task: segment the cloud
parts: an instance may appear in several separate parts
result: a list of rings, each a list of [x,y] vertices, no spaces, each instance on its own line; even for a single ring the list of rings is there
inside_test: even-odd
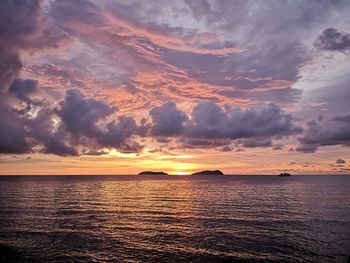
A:
[[[167,102],[161,106],[151,109],[149,113],[152,119],[151,135],[155,136],[159,136],[164,137],[180,135],[184,129],[184,124],[188,119],[187,115],[183,112],[176,108],[175,103],[171,102]]]
[[[43,7],[43,0],[22,1],[4,0],[0,4],[0,45],[5,46],[12,50],[15,49],[30,49],[57,48],[61,41],[69,39],[68,34],[59,27],[54,24],[49,18],[44,16]]]
[[[219,151],[226,152],[231,152],[233,150],[231,146],[227,145],[225,146],[224,146],[220,148],[219,147]]]
[[[306,153],[313,153],[317,150],[318,146],[313,144],[302,144],[296,147],[295,148],[296,151]]]
[[[136,142],[128,141],[129,138],[137,134],[138,127],[135,121],[132,117],[128,116],[120,116],[117,121],[114,120],[106,124],[106,131],[101,131],[95,138],[100,145],[107,147],[115,148],[124,152],[138,152],[144,147]]]
[[[232,107],[226,106],[222,108],[214,102],[207,101],[197,104],[193,109],[191,115],[187,115],[178,109],[174,103],[165,103],[163,106],[154,108],[149,112],[152,117],[151,132],[151,136],[170,137],[177,137],[182,138],[180,141],[185,148],[191,148],[195,147],[202,148],[211,148],[230,144],[231,142],[235,140],[244,147],[268,147],[272,146],[272,138],[278,138],[285,137],[302,132],[302,128],[294,124],[291,115],[286,113],[275,104],[269,104],[262,107],[250,108],[243,110],[238,107]]]
[[[273,146],[273,150],[281,150],[285,147],[284,146],[283,144],[276,144],[274,145]]]
[[[63,142],[59,141],[55,139],[48,140],[50,141],[45,142],[45,147],[41,152],[45,153],[46,154],[53,154],[61,156],[77,156],[79,155],[78,151],[74,147],[70,146]]]
[[[30,101],[30,97],[29,96],[34,93],[38,90],[37,83],[37,81],[30,79],[25,79],[25,80],[18,78],[16,78],[11,84],[8,90],[9,93],[14,95],[20,100],[28,102]]]
[[[223,147],[228,145],[232,142],[228,139],[215,139],[195,138],[189,138],[183,137],[178,140],[178,141],[181,145],[182,148],[196,148],[207,149],[220,147],[222,146]]]
[[[311,12],[313,17],[318,13],[326,14],[330,5],[325,3],[320,4],[316,11],[314,6],[289,3],[291,10],[282,4],[264,5],[248,1],[232,5],[214,1],[206,4],[201,2],[192,3],[179,1],[175,3],[158,3],[156,8],[146,1],[141,3],[130,2],[126,3],[111,2],[101,3],[84,1],[51,1],[49,14],[79,42],[89,46],[93,49],[84,56],[83,68],[92,73],[96,80],[96,71],[102,71],[101,81],[105,83],[113,82],[113,86],[123,86],[127,92],[139,97],[138,102],[146,108],[167,100],[175,101],[179,99],[206,99],[232,101],[232,97],[226,89],[240,92],[239,97],[246,101],[253,100],[291,103],[300,98],[301,90],[294,89],[292,85],[299,77],[299,66],[308,59],[296,31],[301,29],[297,22]],[[292,30],[293,37],[286,36],[285,26]],[[121,70],[116,70],[116,60],[124,60],[117,65]],[[304,22],[308,24],[314,24],[313,18]],[[242,13],[253,13],[249,18]],[[96,66],[95,52],[99,62]]]
[[[38,152],[47,153],[64,156],[75,156],[86,153],[104,152],[102,148],[114,148],[124,153],[139,152],[144,148],[138,142],[131,139],[131,137],[139,133],[139,129],[145,129],[142,125],[138,126],[132,117],[124,116],[119,116],[117,120],[110,116],[116,112],[117,108],[109,106],[103,102],[95,99],[86,97],[79,91],[75,89],[67,90],[64,100],[60,101],[60,107],[55,109],[46,104],[38,106],[38,112],[34,117],[28,116],[26,112],[22,111],[15,111],[8,103],[8,101],[2,98],[0,118],[0,153],[23,153]],[[30,88],[26,86],[19,88],[13,88],[12,91],[21,96],[27,93],[27,88],[31,91],[35,90],[32,85],[34,83],[30,81],[18,80],[20,84],[27,83]]]
[[[316,40],[314,44],[314,46],[318,49],[322,50],[335,51],[348,51],[350,48],[350,34],[344,33],[345,32],[340,32],[336,29],[330,27],[330,28],[325,29],[322,33]]]
[[[12,108],[8,103],[9,103],[4,97],[0,97],[0,153],[25,153],[30,151],[30,146],[28,142],[26,137],[25,122],[24,118],[20,117]]]
[[[33,94],[37,92],[40,96],[41,91],[36,80],[28,79],[22,79],[18,77],[22,68],[22,62],[20,56],[22,51],[36,52],[49,48],[58,48],[60,44],[69,39],[69,35],[62,28],[54,25],[50,18],[43,18],[42,5],[41,1],[11,1],[5,0],[0,2],[0,79],[1,105],[0,124],[1,128],[0,153],[23,153],[38,152],[54,154],[64,156],[75,156],[79,154],[79,149],[83,147],[83,136],[97,140],[88,146],[92,149],[107,146],[115,146],[128,151],[137,150],[143,147],[135,143],[124,144],[124,141],[130,132],[125,133],[124,129],[126,124],[130,125],[130,121],[117,122],[112,121],[101,130],[98,122],[115,112],[115,108],[108,106],[104,103],[94,99],[85,98],[78,90],[68,90],[65,100],[61,102],[61,107],[57,110],[43,99],[42,103],[33,100]],[[79,12],[77,8],[68,10]],[[109,142],[108,138],[112,138],[113,142]],[[91,11],[88,18],[92,18]],[[89,5],[83,5],[88,9]],[[22,102],[27,103],[24,107]],[[29,114],[31,109],[35,110]]]
[[[52,121],[52,111],[45,105],[40,105],[41,101],[35,101],[32,97],[32,95],[39,92],[37,81],[32,79],[23,79],[18,77],[23,66],[20,55],[24,51],[34,52],[42,49],[53,48],[57,48],[61,41],[67,40],[67,35],[61,30],[51,24],[41,16],[42,6],[42,1],[15,1],[5,0],[0,2],[0,94],[1,98],[0,127],[0,153],[29,153],[35,151],[39,151],[64,155],[76,155],[75,150],[60,140],[62,138],[56,134]],[[28,113],[33,107],[37,112],[36,116]],[[24,101],[26,105],[22,105]]]
[[[336,162],[336,164],[344,164],[347,162],[345,160],[341,159],[337,159]]]
[[[31,141],[31,151],[35,152],[35,149],[39,149],[37,151],[48,154],[53,154],[61,156],[75,156],[79,155],[77,150],[73,142],[72,142],[70,134],[66,133],[61,127],[56,127],[54,121],[55,114],[53,109],[47,106],[45,107],[41,107],[35,118],[28,119],[26,122],[27,124],[27,129],[28,133],[26,134],[27,138]]]
[[[19,52],[20,46],[27,42],[26,38],[35,33],[39,30],[39,23],[37,17],[39,17],[40,5],[40,1],[17,1],[5,0],[0,2],[0,91],[6,89],[8,85],[12,82],[13,78],[18,75],[22,67],[22,63],[20,59]]]
[[[271,139],[257,139],[253,138],[255,139],[246,139],[242,140],[242,146],[248,148],[265,147],[270,147],[272,146],[272,142]]]
[[[285,112],[276,105],[274,104],[269,104],[265,106],[256,108],[249,108],[245,111],[238,107],[227,107],[223,109],[213,102],[201,102],[192,110],[192,118],[193,122],[187,127],[187,134],[192,137],[218,139],[221,138],[228,138],[233,140],[237,139],[258,137],[260,138],[278,136],[286,136],[298,133],[302,131],[302,128],[294,125],[292,121],[292,115]]]
[[[47,1],[18,1],[2,0],[0,4],[0,136],[0,151],[4,153],[22,153],[39,152],[67,156],[104,153],[110,148],[126,153],[143,151],[142,139],[173,146],[185,148],[219,149],[226,151],[248,147],[272,147],[277,150],[283,147],[277,140],[302,133],[302,129],[288,111],[303,95],[302,87],[295,85],[305,72],[303,68],[314,54],[307,49],[314,43],[316,49],[349,52],[349,34],[333,28],[326,29],[317,37],[328,24],[340,29],[349,6],[348,1],[309,1],[305,3],[290,0],[285,3],[258,3],[254,1],[242,1],[232,4],[221,1],[180,1],[151,3],[146,1],[119,3],[115,1],[59,0]],[[340,87],[331,79],[325,82],[333,85],[331,93],[328,86],[312,95],[319,98],[335,118],[312,121],[307,124],[295,150],[314,153],[318,147],[326,145],[349,146],[349,115],[339,115],[348,111],[348,77],[339,77]],[[333,23],[332,16],[336,12],[340,23]],[[48,89],[56,93],[55,102],[49,95]],[[186,102],[196,106],[190,110]],[[313,76],[312,68],[306,77]],[[221,106],[226,104],[242,107]],[[333,53],[332,57],[344,55]]]
[[[63,123],[66,130],[72,134],[78,136],[84,135],[88,137],[93,137],[97,136],[101,132],[97,126],[97,122],[113,113],[117,110],[115,107],[110,107],[106,104],[93,98],[85,98],[83,94],[79,90],[75,89],[71,89],[66,92],[66,97],[61,103],[61,108],[57,112]]]
[[[114,148],[126,152],[139,152],[143,147],[136,142],[128,141],[131,136],[137,134],[138,130],[138,127],[135,121],[132,117],[124,116],[119,116],[118,120],[112,119],[111,121],[107,121],[107,117],[109,117],[117,111],[117,108],[108,106],[105,102],[100,101],[93,98],[87,98],[78,89],[71,89],[66,92],[65,99],[60,104],[61,107],[55,111],[61,120],[61,128],[65,130],[79,142],[85,137],[94,141],[100,147]]]
[[[305,132],[303,136],[299,138],[300,145],[295,150],[307,153],[312,153],[316,151],[318,147],[322,146],[337,145],[350,146],[350,113],[345,115],[339,115],[329,119],[312,120],[307,122],[307,126]]]
[[[12,51],[7,49],[7,47],[4,47],[0,45],[0,92],[6,89],[13,79],[13,78],[19,74],[20,70],[22,67],[22,63],[17,52]]]
[[[32,94],[42,92],[36,81],[31,79],[22,79],[18,77],[22,68],[22,62],[20,56],[21,51],[36,51],[49,48],[58,48],[61,42],[69,38],[64,30],[41,18],[41,1],[9,1],[5,0],[0,3],[0,80],[1,103],[0,124],[1,131],[0,146],[0,153],[23,153],[38,152],[54,154],[64,156],[70,155],[77,156],[80,150],[83,136],[97,140],[89,147],[93,148],[106,146],[117,147],[128,152],[142,148],[139,144],[130,142],[126,144],[125,140],[131,134],[130,129],[134,130],[134,122],[130,121],[110,122],[103,131],[98,126],[98,122],[113,113],[116,109],[108,106],[104,103],[94,99],[84,98],[80,92],[71,89],[67,93],[66,100],[61,102],[61,108],[55,111],[44,99],[42,104],[33,100]],[[36,114],[29,114],[30,109],[35,109]],[[60,124],[57,128],[57,115]],[[22,101],[26,103],[23,109]],[[127,126],[131,126],[127,132]]]
[[[103,23],[104,19],[100,9],[96,5],[89,1],[83,0],[77,0],[73,1],[65,0],[55,0],[50,3],[49,10],[50,15],[54,17],[58,21],[77,21],[89,24],[100,25]]]
[[[29,117],[25,111],[17,111],[10,105],[6,97],[3,97],[1,102],[0,121],[0,153],[16,153],[18,154],[29,153],[37,151],[45,153],[51,153],[62,156],[73,155],[78,155],[77,151],[69,144],[68,135],[59,130],[55,129],[53,120],[52,118],[53,114],[51,109],[43,106],[36,115],[35,117]]]
[[[4,0],[0,2],[1,17],[0,15],[0,34],[1,36],[0,41],[1,45],[5,43],[15,45],[21,45],[26,43],[15,42],[19,40],[23,40],[39,30],[40,26],[40,20],[41,2],[40,0],[26,1],[20,1]]]

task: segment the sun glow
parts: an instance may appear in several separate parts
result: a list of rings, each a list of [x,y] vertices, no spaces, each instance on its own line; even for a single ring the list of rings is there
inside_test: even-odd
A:
[[[181,175],[189,175],[194,171],[197,169],[198,169],[198,165],[193,163],[176,162],[172,162],[170,166],[170,174]]]
[[[177,175],[191,175],[187,172],[181,171],[175,171],[174,174]]]

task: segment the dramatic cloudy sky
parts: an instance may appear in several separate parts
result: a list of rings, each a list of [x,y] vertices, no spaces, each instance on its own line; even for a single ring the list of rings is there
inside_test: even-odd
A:
[[[338,1],[284,1],[194,0],[182,1],[46,0],[1,0],[0,6],[0,174],[133,174],[142,170],[160,170],[175,174],[189,173],[204,169],[220,169],[229,174],[273,174],[282,170],[298,173],[350,173],[350,1]]]

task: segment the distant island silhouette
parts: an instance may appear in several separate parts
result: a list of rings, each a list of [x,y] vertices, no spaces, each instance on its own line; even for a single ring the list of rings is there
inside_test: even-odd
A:
[[[286,172],[282,172],[284,173],[280,173],[279,176],[283,177],[287,177],[291,176],[291,174]]]
[[[196,172],[191,175],[224,175],[223,172],[222,172],[219,170],[203,170],[205,171]]]
[[[148,171],[143,171],[138,174],[139,175],[168,175],[167,173],[160,171],[162,172]]]

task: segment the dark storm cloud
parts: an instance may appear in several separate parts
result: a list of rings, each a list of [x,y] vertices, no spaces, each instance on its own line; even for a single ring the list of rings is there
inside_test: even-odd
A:
[[[105,119],[117,111],[117,107],[111,107],[101,101],[91,98],[86,98],[78,89],[71,89],[66,92],[66,97],[61,103],[61,107],[56,112],[61,120],[62,129],[66,130],[71,136],[78,140],[78,141],[84,137],[94,140],[100,147],[116,148],[117,149],[124,152],[139,152],[143,147],[136,142],[127,140],[133,135],[136,135],[138,131],[138,127],[135,121],[132,117],[124,116],[120,116],[117,121],[115,120],[108,121]]]
[[[271,147],[272,145],[272,141],[271,139],[257,138],[253,138],[255,139],[249,138],[251,139],[245,139],[241,141],[242,146],[248,148],[265,147]]]
[[[226,152],[231,152],[233,150],[231,146],[227,145],[225,146],[224,146],[218,149],[219,151]]]
[[[155,136],[161,136],[165,137],[170,136],[174,136],[178,135],[182,133],[184,129],[184,124],[188,117],[185,113],[176,108],[175,103],[171,102],[167,102],[161,106],[153,108],[150,112],[150,116],[152,117],[152,123],[151,134]]]
[[[55,131],[54,124],[52,118],[52,111],[48,108],[42,108],[34,118],[30,118],[21,111],[17,111],[2,97],[0,116],[0,153],[15,153],[20,154],[33,152],[35,147],[37,151],[64,156],[71,155],[77,155],[77,151],[67,143],[67,135],[59,131]]]
[[[336,164],[345,164],[346,162],[346,161],[342,159],[338,159],[337,161],[336,159]]]
[[[108,154],[108,152],[107,151],[99,150],[98,150],[93,149],[89,150],[85,152],[84,151],[84,155],[97,156]]]
[[[22,40],[38,30],[39,26],[39,21],[41,5],[41,1],[39,0],[26,1],[6,0],[2,0],[0,3],[0,10],[1,14],[0,19],[0,44],[6,42],[15,45],[20,45],[23,43],[17,42],[18,40]]]
[[[9,99],[11,100],[10,96],[12,95],[20,101],[25,103],[26,105],[25,107],[21,107],[14,110],[19,112],[17,113],[27,113],[34,108],[32,107],[35,106],[39,106],[42,102],[41,100],[32,98],[32,95],[38,92],[38,85],[37,81],[30,79],[23,79],[17,78],[13,80],[6,93],[5,91],[4,96],[5,99]],[[14,101],[13,104],[17,104]]]
[[[40,1],[20,1],[4,0],[0,2],[0,90],[6,89],[14,77],[18,75],[22,67],[22,63],[19,56],[19,46],[23,45],[28,37],[39,29],[38,19],[40,8]]]
[[[8,87],[14,77],[18,75],[22,67],[22,63],[19,57],[18,53],[8,49],[7,47],[4,47],[0,45],[0,92]]]
[[[22,67],[22,63],[20,57],[20,51],[24,50],[33,51],[37,51],[44,48],[57,48],[61,42],[69,39],[69,36],[61,29],[50,23],[48,19],[44,19],[41,15],[42,9],[42,1],[37,0],[27,1],[5,0],[0,1],[0,85],[2,90],[7,88],[7,87],[15,77],[17,77]]]
[[[322,33],[317,39],[315,42],[314,46],[319,49],[323,50],[336,51],[346,51],[350,50],[350,34],[343,32],[339,32],[337,29],[333,28],[326,28]]]
[[[331,120],[342,123],[346,123],[350,124],[350,114],[346,114],[348,115],[341,115],[333,117]]]
[[[100,131],[97,126],[97,122],[102,119],[113,113],[118,109],[110,107],[103,102],[97,100],[93,98],[85,98],[83,94],[79,90],[75,89],[71,89],[66,92],[65,100],[61,102],[61,108],[56,112],[61,119],[67,131],[76,136],[84,135],[89,137],[93,137],[98,135]]]
[[[42,151],[43,153],[48,154],[52,154],[60,156],[77,156],[79,155],[77,149],[74,148],[74,147],[67,145],[67,143],[62,142],[55,139],[53,139],[46,142],[44,143],[45,147]]]
[[[30,151],[30,146],[27,141],[26,136],[25,124],[25,120],[15,112],[4,97],[0,97],[0,153],[25,153]]]
[[[42,1],[38,0],[27,1],[3,0],[0,3],[0,44],[2,55],[12,56],[12,60],[18,65],[21,64],[19,60],[19,50],[27,49],[32,50],[47,48],[57,48],[61,41],[67,40],[69,37],[62,29],[52,24],[48,19],[44,19],[41,14],[42,10]]]
[[[238,140],[237,142],[245,147],[268,147],[272,146],[272,138],[278,138],[295,134],[302,132],[302,128],[293,124],[291,115],[286,113],[273,103],[262,107],[243,110],[237,107],[230,107],[226,106],[222,108],[214,102],[201,102],[194,108],[190,117],[176,108],[175,103],[167,103],[160,107],[155,108],[149,113],[152,117],[151,134],[164,137],[181,137],[180,143],[186,148],[211,148],[230,144],[232,140]]]
[[[302,144],[296,147],[295,148],[296,151],[306,153],[313,153],[317,150],[318,146],[314,144]]]
[[[319,146],[324,146],[337,145],[350,146],[350,113],[345,115],[339,115],[334,117],[329,120],[325,119],[318,120],[314,120],[307,122],[307,127],[303,136],[304,137],[299,138],[300,144],[296,149],[298,151],[309,153],[315,152]]]
[[[15,96],[19,99],[23,101],[27,101],[27,103],[30,99],[29,96],[34,93],[38,90],[37,83],[37,81],[30,79],[22,80],[24,79],[17,78],[15,79],[14,79],[10,86],[8,90],[9,93],[14,95]]]
[[[0,153],[27,153],[36,151],[63,156],[75,156],[79,155],[79,149],[83,147],[87,148],[96,152],[101,152],[103,147],[118,149],[122,153],[140,152],[144,147],[137,142],[132,140],[131,137],[137,134],[139,127],[143,128],[143,126],[138,126],[132,117],[124,116],[119,116],[118,120],[113,119],[109,121],[106,119],[116,112],[116,108],[109,106],[105,103],[92,98],[87,98],[77,90],[67,90],[65,99],[60,104],[60,109],[53,109],[47,106],[41,108],[34,118],[30,118],[20,111],[16,111],[8,105],[6,100],[2,99],[0,118]],[[58,117],[59,126],[54,124],[54,119]]]
[[[54,112],[51,108],[47,107],[43,107],[37,114],[35,118],[27,120],[27,129],[28,133],[27,136],[32,142],[32,148],[36,145],[40,147],[40,152],[58,155],[63,156],[77,156],[79,152],[75,148],[70,139],[70,135],[63,130],[59,127],[56,130],[55,125],[53,120]]]
[[[193,123],[188,128],[187,133],[195,137],[214,138],[225,138],[234,139],[256,137],[288,136],[303,131],[300,127],[294,126],[291,114],[286,113],[275,104],[269,104],[260,108],[251,108],[246,110],[236,107],[227,107],[223,109],[213,102],[201,102],[193,109],[192,116]]]
[[[44,21],[41,16],[41,1],[26,1],[4,0],[0,2],[0,83],[1,101],[0,124],[1,135],[0,136],[0,153],[27,153],[32,152],[35,146],[40,151],[62,155],[75,155],[75,151],[64,143],[59,140],[60,138],[54,131],[51,117],[52,115],[51,111],[43,106],[40,110],[39,104],[32,99],[31,95],[39,91],[36,80],[17,78],[23,65],[20,56],[21,51],[35,51],[45,48],[56,48],[62,40],[67,39],[67,35],[60,29]],[[34,105],[39,111],[35,117],[27,115]],[[26,106],[21,105],[22,102],[26,102]],[[41,113],[45,111],[44,117]]]
[[[104,147],[108,147],[115,148],[124,152],[138,152],[144,147],[135,142],[128,142],[128,139],[133,135],[137,134],[138,127],[135,121],[132,117],[128,116],[122,116],[118,118],[118,121],[113,120],[106,125],[106,131],[101,132],[96,138],[97,142]]]
[[[231,140],[229,139],[212,139],[192,138],[181,138],[179,141],[179,142],[183,148],[199,148],[206,149],[228,146],[231,142]]]

